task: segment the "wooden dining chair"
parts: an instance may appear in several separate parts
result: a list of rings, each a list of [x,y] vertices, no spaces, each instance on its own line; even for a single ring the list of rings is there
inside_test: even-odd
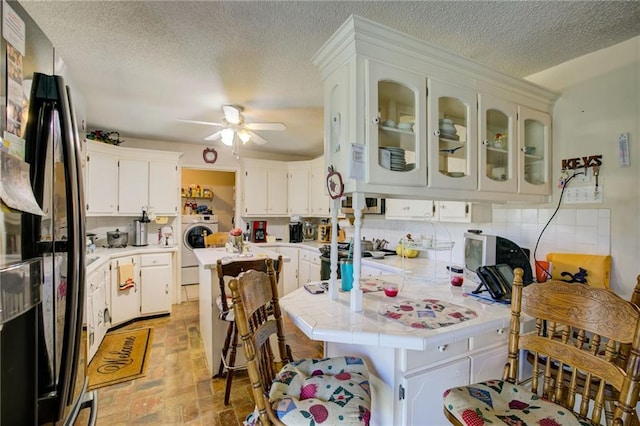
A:
[[[236,360],[237,350],[240,345],[238,342],[238,335],[233,308],[230,295],[227,294],[226,287],[228,281],[233,278],[237,277],[243,272],[250,270],[267,272],[267,264],[265,258],[251,258],[228,262],[218,259],[216,266],[220,290],[220,294],[216,300],[216,304],[219,311],[219,319],[228,322],[227,331],[221,353],[221,359],[218,371],[218,377],[226,377],[224,404],[228,405],[229,401],[234,372],[235,370],[247,368],[245,365],[236,365]],[[275,262],[275,275],[276,283],[279,279],[283,263],[281,254]]]
[[[371,417],[370,410],[371,401],[368,369],[363,359],[356,357],[337,357],[333,358],[292,360],[291,351],[286,344],[283,323],[274,271],[269,265],[267,272],[250,271],[240,274],[239,278],[232,280],[229,286],[232,292],[237,326],[242,340],[258,419],[254,419],[264,425],[303,424],[368,425]],[[271,343],[271,336],[275,336],[276,343]]]
[[[601,424],[607,386],[619,393],[614,405],[613,425],[629,425],[638,423],[635,409],[640,388],[640,308],[606,289],[555,281],[523,287],[523,270],[517,267],[512,290],[511,317],[507,362],[502,380],[492,380],[450,389],[444,392],[444,412],[453,425],[483,424],[560,425]],[[534,353],[532,378],[528,384],[519,386],[518,367],[522,350]],[[519,334],[522,314],[535,319],[535,331],[527,334]],[[625,366],[620,366],[619,352],[627,344],[630,348]]]

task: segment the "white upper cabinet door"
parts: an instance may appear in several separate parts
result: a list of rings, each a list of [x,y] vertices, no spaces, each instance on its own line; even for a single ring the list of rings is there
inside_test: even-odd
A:
[[[87,159],[87,181],[85,185],[86,211],[88,215],[111,215],[117,213],[118,199],[118,158],[115,156],[94,152],[88,152]]]
[[[515,103],[483,94],[479,94],[479,118],[480,158],[479,189],[487,191],[510,192],[514,194],[517,190],[517,166],[518,142],[515,127],[517,112],[517,107]]]
[[[476,190],[478,181],[477,172],[478,157],[477,140],[477,119],[476,92],[470,89],[430,79],[429,96],[429,153],[428,184],[430,188]]]
[[[288,170],[288,215],[309,215],[310,195],[310,165],[305,166],[300,164]]]
[[[156,161],[149,162],[149,206],[155,214],[161,214],[176,215],[179,211],[179,192],[178,167],[176,163]]]
[[[148,161],[127,159],[120,159],[119,164],[119,186],[118,191],[119,205],[118,212],[121,214],[142,214],[142,209],[148,207],[149,195],[149,165]]]
[[[310,186],[310,213],[314,216],[328,216],[330,213],[330,199],[325,189],[326,187],[326,174],[324,170],[323,158],[318,159],[313,161],[312,164]]]
[[[518,106],[518,140],[520,145],[519,160],[519,193],[528,194],[550,195],[550,181],[551,139],[551,115],[522,106]]]
[[[252,166],[244,172],[243,186],[244,190],[243,194],[244,198],[244,214],[249,215],[266,215],[269,198],[267,189],[268,187],[268,169],[265,167],[258,167]],[[286,176],[284,184],[286,189]]]
[[[366,81],[366,139],[367,183],[385,185],[426,186],[427,151],[425,134],[427,121],[426,96],[426,78],[418,74],[366,59],[365,63]]]
[[[272,215],[287,216],[288,200],[287,171],[285,165],[280,168],[270,168],[268,171],[268,214]]]

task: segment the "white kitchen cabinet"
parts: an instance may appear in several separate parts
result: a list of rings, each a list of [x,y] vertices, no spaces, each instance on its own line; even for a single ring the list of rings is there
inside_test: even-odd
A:
[[[388,195],[404,198],[483,202],[525,201],[530,202],[548,202],[550,171],[550,117],[557,94],[518,78],[512,77],[373,22],[352,15],[333,35],[314,56],[313,61],[319,68],[324,84],[325,109],[324,124],[326,165],[333,165],[343,178],[345,193]],[[496,145],[479,147],[478,141],[493,140],[498,132],[507,139],[506,149]],[[526,147],[533,152],[514,151]],[[514,113],[514,105],[520,110],[517,117]],[[354,168],[354,163],[361,165],[361,170]],[[453,131],[446,129],[448,121]]]
[[[155,214],[170,215],[176,215],[180,213],[181,204],[180,199],[177,195],[177,190],[180,180],[179,181],[178,165],[176,161],[149,161],[149,190],[148,203],[149,207]]]
[[[86,144],[86,182],[85,187],[86,211],[88,216],[108,216],[112,215],[133,216],[141,216],[143,207],[157,214],[170,215],[178,215],[180,206],[178,166],[181,153],[120,147],[88,140]]]
[[[118,157],[116,152],[112,149],[103,144],[87,142],[86,167],[85,200],[85,206],[87,215],[112,215],[117,213],[118,205]]]
[[[478,95],[479,117],[479,138],[481,142],[479,146],[480,167],[479,174],[479,189],[483,190],[516,193],[518,185],[517,163],[518,155],[518,139],[516,129],[517,107],[516,103],[482,93]]]
[[[139,256],[135,255],[111,260],[111,277],[110,281],[111,285],[111,319],[112,325],[116,325],[138,317],[140,313],[140,300],[139,296],[140,282],[140,272]],[[120,277],[119,270],[119,266],[132,265],[133,269],[132,277],[134,281],[134,286],[123,290],[120,289],[120,281],[127,279],[124,276]]]
[[[551,118],[549,114],[521,106],[518,106],[518,140],[520,144],[519,159],[519,193],[526,194],[548,194],[550,190],[550,182],[551,178],[550,167],[551,145]]]
[[[172,265],[171,263],[172,255],[168,253],[157,253],[140,255],[140,314],[144,315],[170,312],[171,308],[171,299]]]
[[[466,190],[475,190],[477,186],[477,120],[476,93],[469,88],[432,79],[429,92],[430,103],[429,108],[429,152],[428,185],[432,188]],[[449,120],[452,124],[453,134],[446,133],[442,120]]]
[[[442,222],[476,223],[482,223],[491,222],[492,218],[492,208],[491,204],[485,203],[474,203],[454,201],[437,201],[437,221]]]
[[[87,360],[90,361],[97,351],[111,324],[109,304],[109,296],[108,292],[110,280],[109,273],[109,264],[105,264],[90,274],[87,278],[87,284],[86,313],[85,318],[87,329]]]
[[[127,159],[121,158],[119,161],[119,166],[118,205],[119,203],[118,213],[126,215],[142,215],[142,209],[148,207],[149,181],[149,165],[148,161],[141,159]]]
[[[316,250],[308,250],[304,248],[300,248],[299,251],[298,274],[298,285],[300,286],[309,282],[320,281],[321,269],[320,253]]]
[[[288,195],[287,186],[287,172],[286,163],[282,162],[253,160],[245,159],[244,163],[243,184],[243,190],[244,216],[287,216]]]
[[[420,200],[394,199],[387,199],[386,204],[385,219],[410,220],[428,220],[440,222],[479,223],[491,222],[492,216],[492,209],[490,204],[486,203],[473,203],[457,201],[442,201]]]
[[[289,162],[288,167],[287,185],[288,191],[288,216],[294,215],[307,216],[310,214],[310,184],[311,170],[309,162]]]
[[[470,370],[470,359],[465,357],[439,367],[403,376],[401,380],[400,390],[402,425],[443,425],[449,424],[443,412],[442,395],[446,389],[469,384]]]
[[[386,199],[385,204],[385,218],[388,219],[411,220],[432,220],[437,213],[436,202],[429,200],[390,199]]]
[[[387,185],[426,186],[426,146],[424,129],[426,113],[426,80],[424,76],[372,60],[365,60],[367,98],[366,125],[368,142],[365,146],[369,160],[369,168],[366,178],[369,183]]]
[[[282,287],[281,295],[283,296],[298,288],[298,281],[299,249],[295,247],[278,247],[277,252],[290,259],[289,262],[284,263],[283,267],[283,271],[280,278],[281,287]]]
[[[326,179],[327,173],[324,167],[324,161],[323,157],[319,157],[311,161],[311,173],[309,195],[310,193],[310,215],[317,217],[326,217],[330,215],[331,198],[328,195],[326,188]]]

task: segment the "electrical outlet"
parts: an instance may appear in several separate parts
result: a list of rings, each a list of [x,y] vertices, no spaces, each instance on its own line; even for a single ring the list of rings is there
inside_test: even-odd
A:
[[[599,203],[603,203],[603,191],[601,186],[598,187],[596,192],[596,186],[582,186],[580,187],[566,188],[564,192],[563,198],[563,202],[567,204],[576,204]]]

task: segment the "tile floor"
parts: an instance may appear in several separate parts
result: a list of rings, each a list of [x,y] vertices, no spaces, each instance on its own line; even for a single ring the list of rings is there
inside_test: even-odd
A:
[[[241,425],[242,421],[254,408],[248,377],[243,370],[234,376],[230,404],[224,407],[223,400],[225,382],[223,378],[211,378],[207,368],[198,325],[198,302],[193,289],[182,289],[190,296],[182,298],[187,302],[173,306],[172,315],[134,322],[124,328],[152,327],[154,331],[151,350],[146,377],[98,389],[98,426],[140,424],[168,425],[172,424],[197,425]],[[322,356],[323,343],[309,340],[304,334],[285,318],[287,339],[295,359]]]

